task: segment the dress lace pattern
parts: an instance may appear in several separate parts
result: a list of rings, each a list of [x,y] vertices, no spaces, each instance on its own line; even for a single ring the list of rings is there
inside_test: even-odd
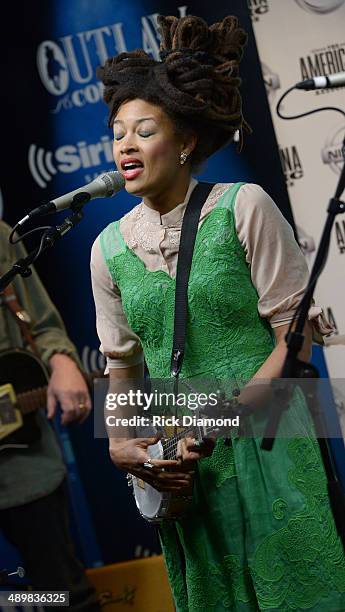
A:
[[[345,559],[330,510],[323,467],[317,445],[307,432],[304,421],[300,426],[304,437],[293,439],[277,439],[271,452],[262,451],[258,439],[236,439],[228,446],[220,438],[212,456],[199,462],[196,474],[193,501],[189,513],[175,523],[165,523],[160,530],[162,545],[178,612],[267,611],[309,610],[315,612],[345,611]],[[201,224],[197,234],[188,291],[189,313],[186,340],[186,349],[181,378],[215,378],[226,383],[240,385],[249,380],[272,351],[274,340],[271,328],[257,313],[258,298],[235,228],[231,192],[219,191],[217,205]],[[123,307],[130,326],[140,338],[151,378],[169,378],[174,314],[175,280],[162,271],[149,272],[142,261],[128,248],[108,251],[107,266],[121,292]],[[288,427],[289,414],[288,410],[284,416]]]

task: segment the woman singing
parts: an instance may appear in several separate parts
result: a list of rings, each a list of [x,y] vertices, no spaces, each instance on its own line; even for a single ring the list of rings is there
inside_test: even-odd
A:
[[[118,221],[109,225],[94,242],[91,266],[101,350],[106,356],[111,380],[142,379],[144,357],[152,379],[169,378],[174,320],[175,279],[182,220],[186,206],[197,182],[193,175],[207,158],[247,127],[242,115],[238,71],[246,36],[232,15],[209,27],[201,18],[190,16],[182,18],[158,17],[161,34],[161,61],[155,61],[141,49],[110,58],[99,72],[105,88],[104,97],[110,109],[110,122],[114,135],[113,153],[117,169],[124,175],[126,192],[140,197],[142,201]],[[161,528],[161,543],[178,612],[284,610],[309,610],[324,612],[345,610],[345,561],[329,504],[324,471],[317,443],[311,437],[277,439],[271,452],[261,451],[259,438],[218,439],[213,449],[206,443],[198,447],[192,438],[183,439],[176,462],[151,461],[155,468],[148,470],[142,465],[149,461],[148,448],[153,439],[111,439],[110,452],[114,465],[143,479],[161,491],[184,492],[191,483],[190,464],[195,465],[193,500],[190,512],[175,522],[164,522]],[[272,200],[257,184],[216,183],[202,208],[189,278],[186,347],[181,378],[198,377],[252,381],[279,377],[286,352],[284,337],[307,282],[308,270],[291,229]],[[309,360],[312,327],[323,331],[320,310],[313,306],[305,332],[305,343],[298,357]]]

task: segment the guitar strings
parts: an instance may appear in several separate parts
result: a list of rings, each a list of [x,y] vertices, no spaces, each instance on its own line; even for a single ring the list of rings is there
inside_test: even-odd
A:
[[[203,431],[203,435],[201,435],[200,429],[196,433],[196,428],[191,427],[186,429],[175,436],[166,440],[163,444],[164,456],[169,459],[176,457],[177,448],[178,444],[178,441],[184,437],[189,433],[193,433],[196,438],[200,441],[203,437],[207,437],[208,434],[215,431],[213,427],[204,426]]]

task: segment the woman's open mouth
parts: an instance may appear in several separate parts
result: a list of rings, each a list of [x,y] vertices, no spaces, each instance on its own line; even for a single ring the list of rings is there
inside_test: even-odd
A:
[[[121,162],[121,166],[123,170],[123,176],[124,176],[126,180],[131,180],[135,179],[138,175],[142,173],[144,169],[142,162],[139,161],[141,160],[132,159]]]

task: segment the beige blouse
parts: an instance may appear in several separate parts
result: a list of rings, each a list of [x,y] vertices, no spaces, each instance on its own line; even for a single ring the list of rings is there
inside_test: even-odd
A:
[[[239,190],[234,207],[235,223],[239,239],[246,254],[246,260],[250,268],[252,281],[259,295],[258,310],[260,316],[268,319],[273,328],[287,323],[291,320],[307,284],[309,274],[306,262],[294,237],[292,229],[270,197],[258,184],[245,184]],[[163,215],[141,202],[120,220],[120,231],[127,245],[145,264],[149,271],[165,270],[171,277],[175,277],[182,221],[187,202],[198,181],[192,178],[184,201],[169,212]],[[100,350],[107,358],[107,368],[121,368],[140,363],[144,359],[139,339],[129,326],[122,307],[120,291],[111,278],[102,253],[99,236],[92,246],[91,261],[91,273],[96,312],[97,331],[101,342]],[[333,329],[326,320],[320,307],[312,306],[309,311],[309,317],[318,336],[331,333]],[[210,213],[219,199],[231,184],[216,184],[212,190],[201,211],[200,222]]]

